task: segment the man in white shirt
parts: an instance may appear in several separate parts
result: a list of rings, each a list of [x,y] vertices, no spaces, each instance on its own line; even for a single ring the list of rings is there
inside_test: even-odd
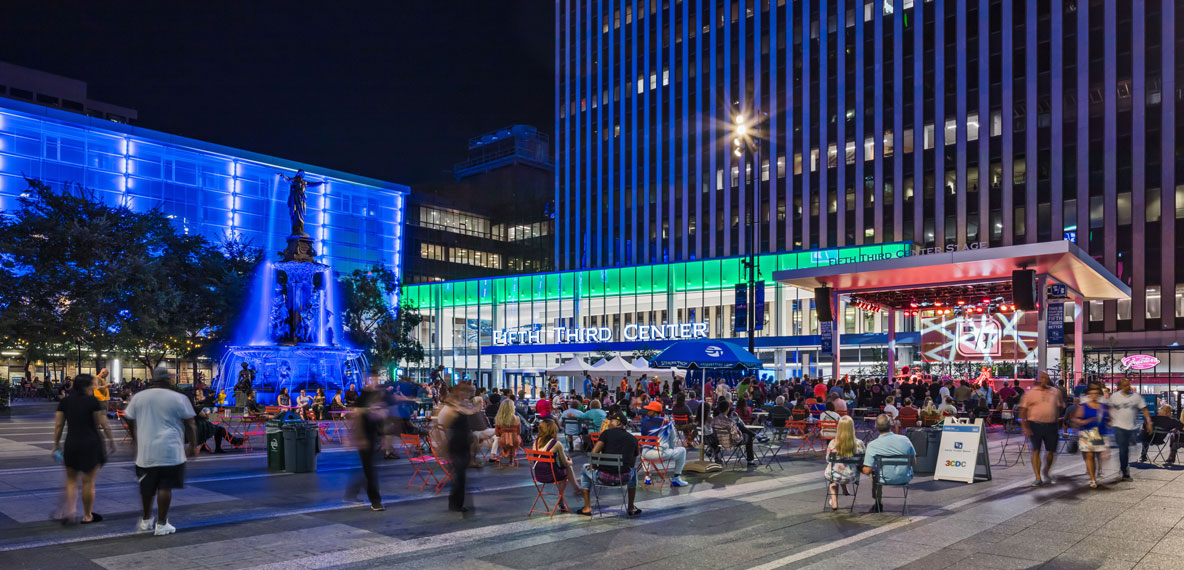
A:
[[[1119,382],[1118,390],[1112,393],[1109,400],[1112,427],[1114,428],[1115,441],[1118,447],[1121,475],[1121,481],[1132,481],[1129,469],[1129,449],[1131,444],[1136,443],[1138,426],[1136,419],[1140,411],[1143,416],[1142,426],[1148,433],[1152,433],[1152,422],[1143,396],[1133,392],[1129,378],[1124,378]]]
[[[142,532],[152,530],[151,509],[154,495],[157,501],[158,513],[154,534],[158,536],[176,533],[176,528],[167,521],[173,488],[183,488],[185,458],[195,456],[196,431],[193,407],[187,398],[173,389],[175,374],[161,368],[154,371],[152,387],[134,395],[125,411],[129,432],[135,444],[136,477],[139,481],[143,512],[137,528]]]

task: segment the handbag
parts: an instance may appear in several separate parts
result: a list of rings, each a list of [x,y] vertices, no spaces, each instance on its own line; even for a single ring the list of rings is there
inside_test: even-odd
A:
[[[1081,434],[1088,439],[1090,444],[1096,446],[1104,445],[1106,440],[1102,437],[1098,428],[1089,428],[1082,430]]]
[[[1075,454],[1079,453],[1079,443],[1077,438],[1072,438],[1069,442],[1066,448],[1066,454]]]

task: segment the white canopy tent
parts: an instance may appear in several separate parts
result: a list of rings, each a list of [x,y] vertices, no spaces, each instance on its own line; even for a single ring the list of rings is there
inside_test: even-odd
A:
[[[613,357],[613,359],[593,368],[591,372],[593,375],[611,377],[622,377],[627,376],[634,377],[638,377],[644,372],[636,368],[620,356]]]
[[[576,357],[556,367],[546,371],[547,375],[580,376],[593,370],[593,367],[585,362],[580,358]]]

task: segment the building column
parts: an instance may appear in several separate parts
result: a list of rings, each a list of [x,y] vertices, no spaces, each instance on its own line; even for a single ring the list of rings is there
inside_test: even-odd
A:
[[[887,335],[888,343],[887,354],[888,372],[890,377],[894,377],[896,369],[896,343],[895,339],[896,325],[896,312],[895,308],[888,308],[888,324]]]
[[[1079,295],[1074,295],[1074,356],[1073,373],[1074,385],[1082,379],[1084,367],[1084,345],[1085,323],[1084,298]]]
[[[1037,276],[1036,283],[1036,291],[1037,313],[1038,323],[1036,371],[1036,376],[1038,376],[1039,372],[1047,370],[1048,366],[1047,357],[1048,357],[1046,312],[1047,298],[1048,279],[1047,275],[1042,274]]]
[[[845,314],[839,290],[833,291],[832,310],[832,317],[834,317],[832,324],[832,366],[831,375],[837,381],[840,376],[841,352],[841,342],[842,328],[845,322]]]

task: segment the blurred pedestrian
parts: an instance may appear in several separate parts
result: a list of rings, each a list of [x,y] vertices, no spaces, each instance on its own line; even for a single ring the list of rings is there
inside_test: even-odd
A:
[[[466,495],[466,477],[470,462],[470,455],[472,443],[472,434],[468,416],[478,412],[471,404],[473,389],[471,385],[462,383],[454,386],[449,390],[437,418],[437,426],[444,432],[451,473],[451,491],[449,497],[449,510],[456,512],[467,512],[468,508],[464,506]]]
[[[1132,481],[1129,468],[1129,454],[1130,446],[1136,442],[1140,428],[1144,429],[1149,437],[1153,432],[1152,419],[1147,409],[1146,402],[1142,395],[1134,392],[1129,378],[1122,378],[1119,382],[1117,391],[1112,393],[1109,398],[1109,406],[1119,458],[1121,481]]]
[[[1086,466],[1091,488],[1097,488],[1097,481],[1108,445],[1102,434],[1105,427],[1108,413],[1107,406],[1102,400],[1103,390],[1101,385],[1092,381],[1088,386],[1083,401],[1075,410],[1072,423],[1079,433],[1078,445]]]
[[[166,369],[158,367],[153,374],[153,382],[149,387],[133,396],[125,411],[129,432],[135,444],[135,462],[143,508],[137,529],[142,532],[153,530],[152,503],[155,496],[157,504],[157,516],[154,533],[158,536],[175,533],[176,529],[168,520],[173,489],[183,488],[185,459],[196,454],[196,429],[193,408],[188,399],[174,388],[175,375]]]
[[[106,461],[109,454],[114,453],[115,445],[104,408],[92,391],[93,379],[89,374],[82,374],[73,383],[73,392],[61,401],[55,413],[54,439],[53,452],[56,456],[60,451],[66,472],[66,487],[64,495],[64,504],[58,518],[65,524],[74,523],[79,479],[81,475],[83,512],[81,523],[86,524],[103,521],[102,516],[92,511],[95,497],[95,478],[100,468]],[[64,450],[60,445],[63,427],[67,428]],[[100,431],[106,438],[105,446],[100,439]]]
[[[357,501],[357,495],[363,485],[365,486],[371,509],[378,512],[384,510],[378,485],[378,477],[374,466],[381,450],[382,432],[386,415],[381,393],[374,388],[367,386],[358,398],[358,405],[354,414],[352,435],[354,444],[358,452],[361,465],[361,475],[346,489],[345,500],[351,502]]]

